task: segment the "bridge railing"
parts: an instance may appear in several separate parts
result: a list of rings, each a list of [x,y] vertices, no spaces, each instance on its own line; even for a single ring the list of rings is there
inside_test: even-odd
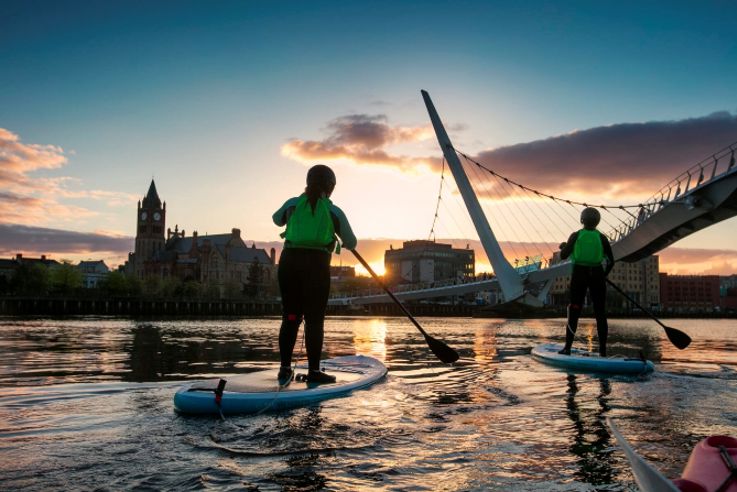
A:
[[[394,293],[408,292],[422,290],[427,290],[446,287],[454,285],[465,284],[489,280],[494,277],[490,276],[489,277],[458,279],[449,279],[430,282],[424,282],[400,284],[390,287],[390,290]],[[340,299],[358,297],[368,297],[378,295],[385,295],[384,291],[380,289],[370,289],[359,292],[343,293],[334,293],[330,295],[330,299]]]
[[[638,215],[609,232],[609,239],[616,242],[628,235],[644,221],[667,205],[691,192],[696,189],[729,172],[735,167],[735,152],[737,148],[737,141],[716,152],[712,156],[705,158],[688,169],[669,182],[644,202],[639,210]]]

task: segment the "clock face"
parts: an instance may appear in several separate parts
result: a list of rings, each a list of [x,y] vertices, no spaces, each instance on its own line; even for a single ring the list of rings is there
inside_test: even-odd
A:
[[[155,221],[159,221],[161,218],[161,214],[159,212],[155,212],[153,215],[153,217]]]
[[[147,211],[146,213],[145,211],[141,213],[141,220],[146,220],[147,218]]]

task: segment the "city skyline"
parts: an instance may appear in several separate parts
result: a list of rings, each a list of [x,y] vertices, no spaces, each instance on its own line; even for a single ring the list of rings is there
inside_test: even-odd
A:
[[[0,30],[0,59],[6,69],[0,88],[0,255],[46,254],[57,259],[104,259],[110,264],[120,264],[133,248],[135,206],[153,176],[168,207],[167,227],[214,233],[240,228],[246,241],[268,248],[278,244],[279,231],[269,218],[285,199],[301,191],[307,166],[317,161],[332,164],[339,178],[334,200],[345,210],[359,238],[359,247],[373,266],[383,265],[383,250],[404,240],[427,238],[433,219],[441,156],[418,91],[430,91],[457,147],[523,183],[563,196],[614,203],[643,200],[683,170],[737,138],[737,97],[732,89],[737,51],[732,23],[737,7],[728,3],[596,4],[539,5],[540,17],[504,4],[469,2],[454,6],[431,2],[422,9],[409,4],[379,3],[368,12],[358,4],[222,3],[217,8],[181,1],[174,10],[162,4],[73,2],[47,3],[10,2]],[[734,273],[737,269],[735,218],[692,235],[660,253],[662,270],[672,273]],[[468,242],[480,253],[477,241],[438,236],[438,241]],[[349,254],[334,261],[355,264]]]

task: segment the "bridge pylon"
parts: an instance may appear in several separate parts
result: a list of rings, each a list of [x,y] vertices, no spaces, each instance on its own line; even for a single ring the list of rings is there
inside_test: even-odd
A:
[[[534,296],[526,295],[523,280],[520,274],[506,259],[492,230],[449,137],[427,91],[423,90],[421,92],[440,146],[454,178],[479,237],[482,245],[491,263],[500,286],[505,302],[516,301],[538,305],[542,303]]]

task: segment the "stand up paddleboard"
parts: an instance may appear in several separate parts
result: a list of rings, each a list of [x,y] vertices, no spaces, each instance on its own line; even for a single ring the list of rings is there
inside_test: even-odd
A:
[[[694,448],[683,471],[681,478],[670,481],[638,454],[621,434],[618,428],[611,419],[607,417],[607,422],[630,464],[636,483],[642,492],[737,492],[737,466],[735,462],[737,458],[737,439],[726,436],[711,436],[699,442]]]
[[[365,388],[377,382],[386,375],[387,370],[383,363],[373,358],[359,355],[338,357],[321,361],[321,368],[338,379],[335,383],[317,385],[294,379],[288,386],[280,388],[277,382],[278,368],[240,375],[228,378],[194,382],[186,385],[177,391],[174,397],[174,406],[178,412],[190,414],[244,414],[278,410],[309,405],[327,399],[343,396],[355,390]],[[306,373],[306,367],[298,365],[296,373]]]
[[[602,357],[587,351],[572,348],[571,355],[558,354],[564,345],[548,343],[537,346],[532,351],[533,356],[544,363],[572,371],[632,375],[644,374],[654,371],[655,366],[650,360],[610,357]]]

